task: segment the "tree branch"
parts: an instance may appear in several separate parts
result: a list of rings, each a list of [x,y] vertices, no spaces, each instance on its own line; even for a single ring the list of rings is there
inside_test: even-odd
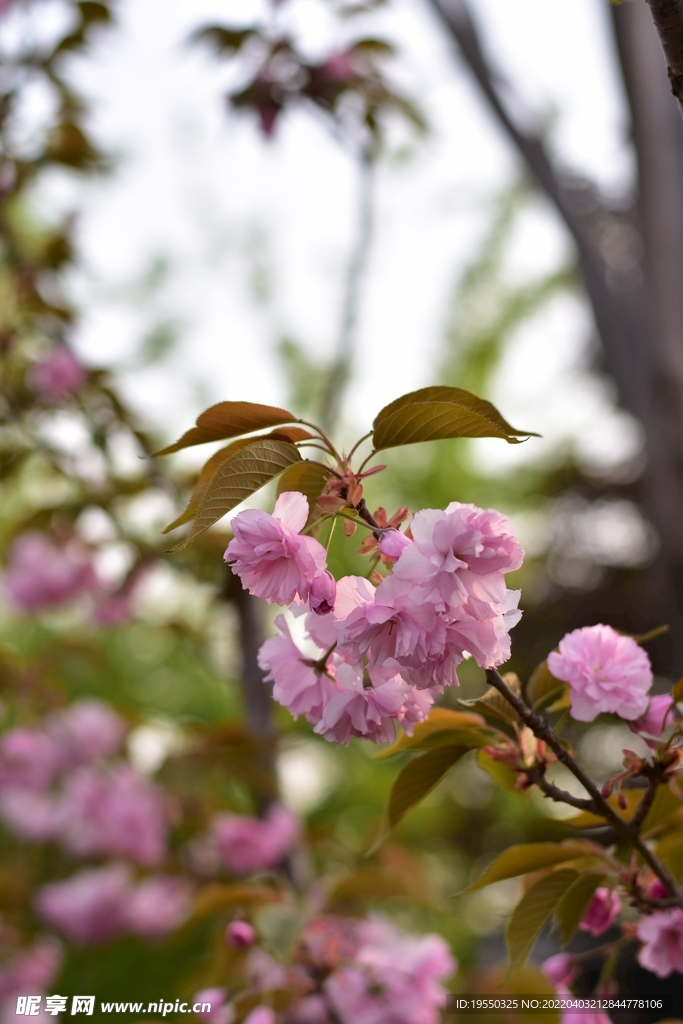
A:
[[[674,896],[677,904],[683,908],[683,895],[679,892],[676,881],[665,866],[657,859],[631,824],[620,817],[602,795],[596,784],[587,774],[561,742],[546,718],[532,711],[522,698],[513,692],[494,668],[486,671],[487,682],[498,691],[514,709],[523,723],[553,751],[560,762],[575,776],[591,797],[589,810],[605,818],[613,827],[639,854],[657,876]]]
[[[683,0],[647,0],[667,63],[667,71],[672,93],[678,101],[680,111],[683,117]]]

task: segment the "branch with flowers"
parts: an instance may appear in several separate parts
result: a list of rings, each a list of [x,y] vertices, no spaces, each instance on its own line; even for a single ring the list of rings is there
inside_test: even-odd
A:
[[[347,745],[351,736],[391,745],[378,756],[415,753],[395,779],[386,812],[385,835],[468,753],[499,782],[506,777],[520,793],[536,786],[546,798],[579,811],[568,823],[577,838],[509,847],[467,892],[503,879],[527,876],[527,887],[507,926],[511,972],[522,967],[542,928],[555,917],[565,945],[580,927],[597,935],[614,926],[622,908],[628,908],[618,941],[640,941],[639,963],[661,977],[683,970],[683,893],[677,880],[682,870],[681,726],[676,706],[683,697],[681,682],[670,693],[651,697],[653,675],[648,655],[637,639],[600,624],[570,632],[524,684],[513,674],[497,671],[511,657],[510,631],[520,619],[519,592],[508,589],[504,575],[521,567],[524,555],[509,520],[501,513],[454,501],[446,509],[370,511],[363,493],[365,479],[385,468],[375,460],[385,450],[419,442],[466,437],[497,437],[515,445],[531,434],[513,428],[490,403],[456,387],[429,387],[402,397],[381,411],[368,432],[346,454],[340,452],[321,428],[274,407],[226,401],[206,411],[180,440],[157,454],[211,441],[231,441],[207,462],[185,512],[168,527],[192,524],[178,551],[269,481],[278,480],[274,513],[251,509],[235,514],[225,560],[251,594],[288,609],[276,618],[277,635],[265,641],[258,656],[275,700],[329,741]],[[590,723],[601,714],[617,716],[643,741],[644,754],[624,749],[624,769],[601,785],[592,779],[561,732],[565,722]],[[347,539],[360,528],[365,534],[360,551],[371,559],[367,574],[334,578],[328,568],[327,554],[338,523]],[[458,685],[458,667],[470,656],[484,671],[489,688],[461,712],[437,705],[446,688]],[[569,792],[551,777],[557,764],[574,776],[586,795]],[[567,961],[560,986],[576,971]]]

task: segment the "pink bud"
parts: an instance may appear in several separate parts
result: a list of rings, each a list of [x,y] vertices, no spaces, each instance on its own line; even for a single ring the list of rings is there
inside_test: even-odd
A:
[[[666,899],[670,894],[669,890],[659,878],[656,878],[650,885],[646,891],[646,898],[654,900]]]
[[[324,615],[330,613],[334,608],[336,597],[336,582],[329,571],[326,571],[316,576],[315,576],[311,583],[309,595],[309,602],[312,611],[319,615]]]
[[[646,713],[629,726],[634,733],[645,733],[655,736],[660,736],[666,727],[673,723],[673,709],[674,701],[672,695],[668,694],[651,697]]]
[[[621,907],[621,901],[619,897],[614,891],[602,887],[597,889],[580,925],[581,929],[595,936],[601,935],[611,927],[618,915]]]
[[[249,923],[237,920],[230,923],[226,930],[226,940],[234,949],[239,950],[245,949],[251,946],[256,940],[256,934],[255,930]]]
[[[397,561],[401,555],[402,551],[412,543],[405,535],[398,530],[394,529],[388,529],[382,533],[379,539],[378,544],[381,553],[392,561]]]
[[[570,954],[564,953],[560,953],[545,960],[541,967],[543,973],[554,986],[564,986],[570,983],[575,973],[575,966],[574,959]]]

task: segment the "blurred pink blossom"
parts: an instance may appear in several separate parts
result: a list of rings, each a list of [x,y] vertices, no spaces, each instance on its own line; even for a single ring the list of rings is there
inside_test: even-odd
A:
[[[126,923],[132,932],[146,939],[154,939],[163,937],[181,925],[190,913],[192,901],[192,893],[190,885],[186,879],[173,876],[151,875],[139,882],[128,899],[125,914]]]
[[[99,583],[88,552],[74,543],[58,547],[54,545],[41,533],[30,531],[18,536],[10,549],[7,569],[4,576],[4,588],[12,604],[20,611],[31,613],[70,601],[84,592],[98,590]]]
[[[40,938],[30,947],[20,952],[0,968],[0,999],[17,994],[36,994],[45,990],[53,981],[60,969],[62,961],[62,952],[60,944],[54,939]]]
[[[330,1020],[328,1003],[322,995],[311,995],[298,1000],[288,1009],[287,1018],[287,1024],[329,1024]]]
[[[441,1007],[445,1005],[447,994],[441,983],[455,970],[456,964],[444,940],[435,935],[413,936],[401,933],[386,922],[371,919],[359,926],[359,946],[353,962],[335,971],[328,977],[324,987],[333,1009],[343,1024],[379,1024],[386,1021],[392,1024],[439,1024]]]
[[[34,842],[41,842],[53,839],[59,834],[63,820],[61,808],[58,801],[54,796],[25,789],[3,788],[0,792],[0,817],[6,826],[19,838]]]
[[[63,766],[63,751],[58,741],[53,737],[38,729],[16,728],[6,733],[0,741],[0,786],[34,790],[42,790],[50,784]]]
[[[93,698],[87,698],[76,702],[49,717],[46,724],[48,736],[58,743],[62,750],[65,763],[70,767],[112,755],[119,750],[127,731],[126,722],[104,702]]]
[[[298,597],[304,602],[308,598],[314,578],[326,571],[326,552],[320,543],[312,537],[299,535],[305,526],[308,516],[308,500],[298,492],[285,492],[278,497],[272,515],[257,509],[249,509],[235,516],[231,524],[234,536],[225,553],[225,558],[234,573],[240,576],[243,584],[251,593],[271,603],[286,605]]]
[[[605,887],[600,887],[596,891],[580,924],[581,929],[588,932],[594,936],[599,936],[608,930],[614,923],[621,909],[621,900],[617,893]]]
[[[656,912],[640,919],[637,929],[637,937],[644,943],[638,954],[638,961],[642,967],[661,978],[667,977],[673,973],[683,974],[683,909],[677,907]]]
[[[32,387],[41,396],[50,398],[76,392],[80,389],[87,379],[87,372],[78,361],[70,349],[65,345],[60,345],[55,349],[44,359],[32,367],[29,374],[29,379]]]
[[[579,721],[592,721],[601,713],[615,713],[627,720],[639,719],[648,707],[648,692],[654,680],[648,655],[631,637],[621,635],[607,625],[597,625],[575,630],[564,637],[559,643],[559,652],[552,652],[548,659],[548,666],[555,677],[570,684],[570,714]]]
[[[297,818],[281,804],[275,804],[269,810],[265,818],[259,819],[253,817],[230,814],[221,814],[214,818],[212,831],[221,853],[230,870],[237,874],[246,874],[269,869],[278,866],[290,849],[297,835],[299,826]]]
[[[201,1011],[197,1013],[201,1020],[215,1024],[233,1024],[235,1017],[234,1011],[227,1001],[227,995],[225,989],[218,987],[212,987],[197,992],[193,999],[193,1004],[210,1004],[211,1009],[207,1011]]]
[[[108,771],[89,766],[78,769],[66,780],[62,802],[63,821],[59,836],[67,849],[79,856],[109,855],[127,857],[141,864],[156,864],[163,858],[165,851],[167,824],[163,794],[159,789],[128,765],[122,764]]]
[[[100,868],[82,870],[67,880],[46,885],[38,890],[35,903],[38,914],[47,923],[56,927],[70,939],[81,944],[99,943],[123,932],[126,926],[126,912],[130,889],[131,876],[128,868],[117,863]]]
[[[261,1005],[254,1008],[244,1019],[243,1024],[276,1024],[276,1016],[274,1010],[270,1007],[265,1005]]]

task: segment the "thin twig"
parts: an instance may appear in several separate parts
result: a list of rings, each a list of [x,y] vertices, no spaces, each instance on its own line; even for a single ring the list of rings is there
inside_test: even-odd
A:
[[[652,870],[674,896],[677,904],[683,908],[683,897],[678,890],[676,881],[668,870],[655,856],[631,824],[620,817],[602,795],[597,785],[586,773],[559,739],[547,719],[534,712],[521,697],[514,693],[495,669],[486,670],[486,679],[515,710],[521,720],[536,736],[547,744],[559,760],[578,780],[591,797],[590,807],[584,808],[605,818],[624,839],[637,851]]]

